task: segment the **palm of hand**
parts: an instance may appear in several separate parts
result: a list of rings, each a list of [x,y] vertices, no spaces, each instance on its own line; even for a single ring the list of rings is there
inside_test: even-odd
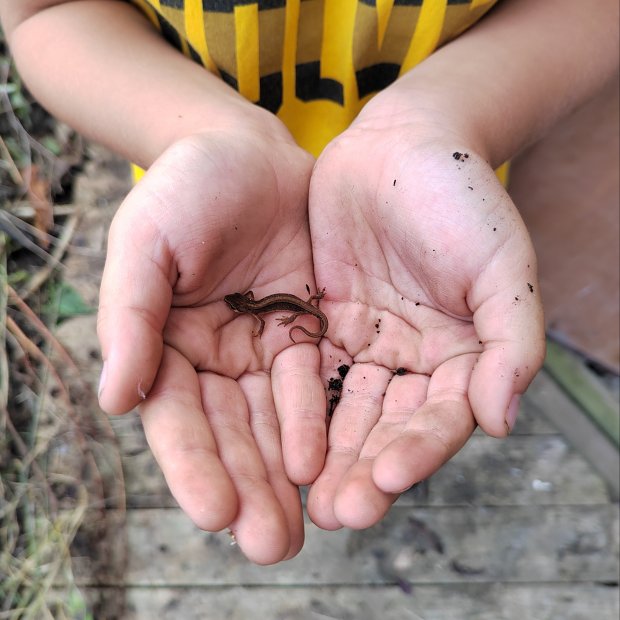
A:
[[[378,522],[400,491],[431,474],[465,444],[478,422],[490,434],[505,435],[506,413],[513,395],[523,392],[540,363],[543,337],[540,304],[536,295],[535,259],[520,217],[488,166],[473,155],[455,157],[451,149],[440,143],[414,151],[406,147],[400,137],[381,136],[381,142],[362,144],[374,135],[368,133],[338,140],[322,155],[313,174],[310,196],[310,216],[317,283],[326,287],[329,302],[322,305],[330,317],[329,343],[322,344],[323,376],[334,376],[334,367],[346,361],[350,366],[330,427],[326,466],[311,491],[307,505],[311,516],[321,527],[364,527]]]
[[[286,396],[295,393],[295,372],[302,369],[310,386],[303,393],[324,396],[318,377],[318,350],[305,342],[292,346],[287,330],[269,322],[262,337],[254,339],[252,317],[234,314],[221,300],[225,294],[252,289],[258,294],[281,291],[302,293],[306,283],[313,283],[306,205],[311,159],[296,148],[278,145],[285,152],[279,159],[275,148],[268,155],[256,145],[212,135],[175,145],[159,159],[122,205],[111,229],[108,256],[102,285],[99,325],[107,376],[100,398],[103,408],[118,413],[135,405],[141,394],[149,394],[139,407],[148,441],[178,502],[197,524],[212,531],[230,526],[245,553],[257,563],[272,562],[297,553],[303,541],[303,524],[298,491],[285,474],[280,431],[273,398],[278,399],[278,411],[292,411],[305,405]],[[290,465],[301,476],[315,477],[325,449],[319,442]]]

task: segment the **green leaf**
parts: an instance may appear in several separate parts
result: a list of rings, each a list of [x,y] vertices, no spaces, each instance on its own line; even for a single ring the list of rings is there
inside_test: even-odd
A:
[[[46,313],[55,317],[57,323],[70,318],[77,316],[95,313],[95,309],[87,304],[73,287],[66,283],[62,282],[51,291],[50,299],[46,305],[45,309]]]
[[[25,282],[30,277],[30,273],[24,269],[19,269],[8,273],[7,278],[9,285],[14,288]]]
[[[56,138],[52,135],[48,135],[41,138],[40,143],[55,156],[60,156],[62,153],[62,148],[60,144]]]
[[[10,83],[0,84],[0,93],[5,94],[12,94],[16,92],[18,88],[16,84],[9,82]]]

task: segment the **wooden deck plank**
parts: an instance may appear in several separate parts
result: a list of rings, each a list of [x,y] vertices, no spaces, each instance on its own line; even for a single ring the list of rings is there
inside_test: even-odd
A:
[[[561,436],[542,435],[538,436],[513,436],[501,441],[485,436],[473,436],[466,446],[428,481],[428,499],[416,495],[415,489],[403,495],[398,502],[410,505],[452,506],[469,505],[496,506],[507,505],[558,505],[597,504],[609,502],[607,486],[596,473],[575,450],[568,446]]]
[[[606,503],[609,499],[607,485],[587,462],[559,436],[545,435],[535,437],[513,436],[504,441],[482,436],[474,436],[459,453],[429,480],[423,489],[415,488],[401,496],[397,503],[407,505],[492,505],[597,504]],[[137,508],[175,507],[176,503],[170,495],[161,472],[147,447],[143,452],[124,457],[124,469],[126,473],[126,491],[128,507]]]
[[[542,415],[558,429],[568,442],[575,447],[578,451],[592,466],[608,485],[612,499],[617,501],[620,496],[620,453],[615,445],[604,437],[596,425],[585,415],[580,407],[568,397],[558,385],[549,377],[545,371],[541,371],[530,386],[528,392],[532,405],[539,410]]]
[[[563,584],[494,585],[480,584],[452,584],[448,586],[417,585],[410,596],[397,587],[351,588],[318,587],[210,588],[128,588],[126,592],[127,602],[126,620],[179,620],[247,620],[254,617],[269,620],[376,620],[380,618],[384,620],[521,620],[525,619],[548,620],[617,620],[619,613],[617,592],[612,588],[594,584],[567,585]]]
[[[585,360],[555,342],[548,340],[547,345],[547,354],[545,362],[545,369],[562,388],[579,406],[584,415],[588,416],[599,428],[602,434],[612,442],[616,449],[620,448],[620,407],[617,399],[594,375],[585,364]]]
[[[259,567],[246,562],[237,546],[231,546],[227,534],[200,532],[179,509],[132,510],[127,512],[128,559],[125,586],[143,586],[326,585],[360,586],[402,583],[423,584],[473,582],[535,583],[544,582],[618,582],[618,506],[610,504],[601,506],[532,506],[452,508],[413,508],[395,506],[381,523],[368,530],[325,532],[307,523],[305,548],[294,560],[267,567]]]
[[[592,504],[604,503],[609,500],[608,487],[594,469],[559,435],[543,433],[534,435],[514,435],[504,440],[497,440],[481,434],[475,435],[461,451],[428,481],[428,486],[405,493],[398,501],[403,505],[489,505]],[[121,443],[125,474],[127,505],[132,508],[175,507],[176,503],[169,493],[164,479],[143,437],[139,422],[129,417],[120,423],[114,420]]]

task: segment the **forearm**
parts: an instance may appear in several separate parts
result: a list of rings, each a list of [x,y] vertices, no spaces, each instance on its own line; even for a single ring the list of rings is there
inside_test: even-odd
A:
[[[217,130],[275,123],[275,117],[250,104],[219,79],[169,46],[141,15],[130,6],[115,0],[83,0],[57,4],[29,15],[20,15],[15,0],[6,0],[0,4],[2,18],[19,71],[33,94],[53,114],[87,136],[104,144],[142,166],[148,166],[174,141],[198,131]]]
[[[360,117],[362,121],[382,115],[386,122],[412,122],[425,127],[425,131],[452,132],[481,153],[495,166],[510,158],[526,145],[539,137],[551,124],[594,94],[618,67],[618,7],[614,0],[586,3],[579,0],[513,0],[501,3],[485,20],[457,39],[435,53],[405,75],[373,101]]]

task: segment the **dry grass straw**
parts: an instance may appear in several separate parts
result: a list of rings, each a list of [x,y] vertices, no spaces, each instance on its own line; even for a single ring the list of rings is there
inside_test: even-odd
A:
[[[0,239],[0,424],[2,431],[0,441],[0,618],[88,618],[87,604],[76,585],[71,559],[71,546],[92,500],[89,487],[92,481],[82,479],[82,466],[75,471],[59,463],[53,452],[74,450],[76,442],[84,459],[91,459],[88,444],[80,428],[63,375],[71,365],[68,357],[43,323],[9,285],[7,269],[7,242],[3,235]],[[52,361],[52,350],[56,350],[56,362]]]
[[[122,512],[124,492],[116,442],[106,417],[99,411],[93,390],[81,376],[79,369],[52,333],[53,318],[45,323],[33,308],[40,308],[51,280],[58,279],[62,258],[79,221],[79,209],[64,207],[65,217],[59,234],[49,239],[53,245],[50,255],[37,245],[36,255],[44,258],[35,269],[28,263],[28,277],[20,282],[19,290],[11,286],[19,280],[9,272],[9,265],[16,263],[11,253],[20,248],[32,249],[32,225],[20,219],[0,203],[0,620],[37,619],[85,619],[97,617],[97,601],[80,586],[97,586],[119,570],[107,570],[113,561],[104,545],[112,530],[106,507]],[[27,195],[27,179],[0,137],[0,162],[11,180],[21,187],[21,196]],[[14,142],[27,145],[26,155],[31,158],[33,141],[14,116],[4,96],[0,112],[9,116],[9,126],[18,134]],[[90,568],[90,573],[77,572],[72,552],[84,556],[77,565]],[[7,79],[5,62],[2,67],[1,86]],[[19,241],[27,237],[26,246]]]

